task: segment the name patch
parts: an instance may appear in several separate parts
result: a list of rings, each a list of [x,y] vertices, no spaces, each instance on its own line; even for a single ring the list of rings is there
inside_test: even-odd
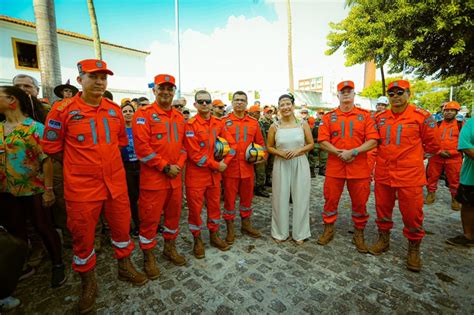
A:
[[[144,125],[146,121],[146,119],[141,117],[140,117],[136,119],[136,124],[139,125]]]
[[[194,137],[194,132],[192,131],[186,131],[186,137]]]

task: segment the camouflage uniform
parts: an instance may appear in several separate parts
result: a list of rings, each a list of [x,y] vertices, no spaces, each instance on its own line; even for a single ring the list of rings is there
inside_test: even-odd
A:
[[[315,178],[315,168],[318,167],[319,169],[318,174],[323,176],[325,175],[326,163],[328,158],[328,154],[326,151],[322,150],[320,145],[317,141],[318,131],[321,120],[317,119],[314,127],[312,133],[314,140],[314,149],[310,153],[309,160],[310,162],[311,176]]]

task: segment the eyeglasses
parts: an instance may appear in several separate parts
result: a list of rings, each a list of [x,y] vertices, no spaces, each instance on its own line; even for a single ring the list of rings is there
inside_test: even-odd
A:
[[[405,92],[404,90],[397,90],[396,92],[393,91],[389,91],[388,94],[390,97],[396,96],[394,95],[397,94],[399,96],[403,95]]]
[[[182,108],[185,106],[181,105],[173,105],[174,108]]]
[[[175,87],[171,86],[166,86],[168,87],[162,86],[158,86],[157,89],[161,91],[175,92],[173,91],[175,91]]]
[[[208,105],[212,103],[212,101],[210,100],[196,100],[197,103],[201,105],[205,105],[204,104]]]

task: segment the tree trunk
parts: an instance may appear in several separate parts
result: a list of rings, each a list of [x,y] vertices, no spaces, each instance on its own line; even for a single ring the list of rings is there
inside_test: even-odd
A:
[[[293,76],[292,45],[292,29],[291,8],[291,0],[287,0],[287,5],[288,25],[288,57],[289,77],[289,88],[291,93],[294,93],[294,81]]]
[[[94,47],[96,59],[102,60],[102,54],[100,38],[98,25],[93,0],[87,0],[87,2],[89,13],[92,30],[93,39],[94,43]]]
[[[380,67],[381,74],[382,86],[382,95],[385,96],[386,96],[386,87],[384,71],[383,66],[385,65],[382,63]]]
[[[52,103],[55,98],[53,91],[55,86],[61,84],[61,73],[59,53],[57,37],[54,0],[34,0],[33,4],[36,23],[36,29],[38,41],[39,59],[39,64],[41,76],[41,84],[43,95],[46,98]]]

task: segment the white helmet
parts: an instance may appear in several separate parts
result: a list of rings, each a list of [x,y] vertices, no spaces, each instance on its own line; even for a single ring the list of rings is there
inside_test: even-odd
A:
[[[389,103],[389,101],[387,97],[385,96],[380,96],[377,100],[377,104],[381,104],[388,105]]]

